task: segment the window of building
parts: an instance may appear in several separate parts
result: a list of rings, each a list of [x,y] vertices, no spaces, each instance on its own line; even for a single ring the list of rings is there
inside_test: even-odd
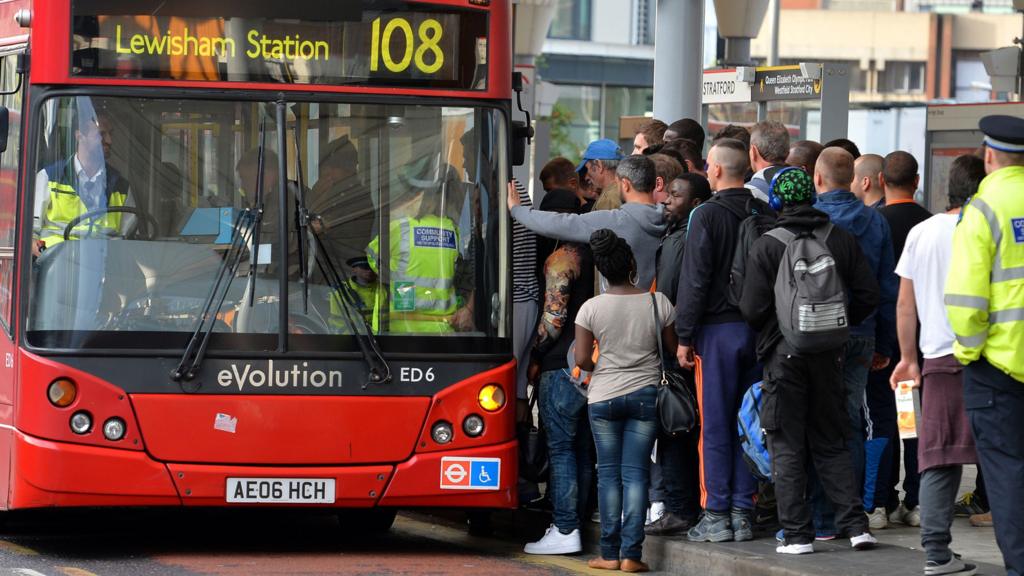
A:
[[[555,5],[554,15],[548,34],[550,38],[578,40],[589,40],[591,35],[591,0],[556,0]]]
[[[885,63],[885,68],[880,75],[879,92],[911,93],[924,92],[925,62],[903,62],[893,61]]]
[[[549,118],[551,125],[551,156],[564,156],[576,162],[589,142],[601,138],[602,87],[598,86],[560,84],[558,99]]]
[[[622,116],[643,116],[653,112],[653,88],[640,87],[606,86],[603,93],[604,105],[604,119],[602,137],[618,140],[620,120]],[[674,121],[666,118],[666,122]]]
[[[990,101],[992,94],[991,80],[979,55],[954,53],[955,66],[954,70],[955,88],[955,100],[960,103],[981,102]]]
[[[634,13],[634,31],[633,44],[640,45],[654,45],[655,31],[655,0],[635,0],[633,5]]]
[[[621,116],[648,116],[653,110],[653,89],[649,87],[602,86],[558,84],[559,96],[547,120],[551,127],[551,156],[564,156],[577,162],[582,152],[591,141],[601,138],[619,140],[619,128]]]

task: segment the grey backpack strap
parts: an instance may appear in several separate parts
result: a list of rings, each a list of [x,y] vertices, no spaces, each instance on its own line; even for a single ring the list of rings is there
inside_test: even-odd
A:
[[[777,227],[763,234],[773,238],[785,245],[788,245],[795,237],[794,233],[782,227]]]
[[[826,243],[834,227],[834,225],[830,221],[814,229],[813,233],[816,238],[823,243]]]

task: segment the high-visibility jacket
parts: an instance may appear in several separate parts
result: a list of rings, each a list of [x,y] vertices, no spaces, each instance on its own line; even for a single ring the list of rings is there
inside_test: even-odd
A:
[[[72,158],[55,163],[45,168],[48,181],[48,197],[40,226],[39,237],[48,248],[64,241],[64,231],[68,223],[89,210],[80,197],[78,188],[79,184]],[[119,233],[124,213],[112,212],[91,220],[86,220],[75,226],[69,237],[73,239],[86,236],[92,231],[93,235],[107,236]],[[128,200],[128,182],[107,164],[106,169],[106,198],[108,207],[124,207]]]
[[[459,237],[456,227],[450,218],[433,215],[427,215],[421,218],[403,218],[391,222],[389,229],[389,333],[445,333],[453,331],[448,321],[457,308],[457,296],[454,283],[456,263],[459,257]],[[367,249],[369,264],[374,271],[379,273],[379,235],[371,241]],[[379,331],[380,314],[374,313],[374,330]],[[382,307],[381,297],[376,304],[378,308]]]
[[[977,193],[964,209],[954,235],[953,254],[945,289],[945,304],[950,323],[956,337],[954,353],[964,365],[983,357],[990,363],[1017,380],[1024,383],[1024,167],[1016,166],[1000,169],[988,175],[981,183]]]
[[[368,323],[371,323],[377,302],[378,284],[362,285],[353,277],[348,280],[347,284],[360,299],[357,303],[359,307],[358,311]],[[329,322],[333,327],[348,331],[348,326],[344,317],[344,307],[342,303],[340,294],[336,292],[331,294],[330,303],[330,315]]]

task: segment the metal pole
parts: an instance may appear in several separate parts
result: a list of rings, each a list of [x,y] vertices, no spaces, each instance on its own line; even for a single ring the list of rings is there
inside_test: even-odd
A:
[[[701,115],[701,93],[703,50],[704,2],[696,0],[658,0],[656,18],[654,81],[654,116],[668,123],[683,118],[699,119]]]
[[[777,66],[780,64],[779,49],[779,36],[780,18],[781,0],[771,0],[771,22],[771,39],[768,57],[768,66]]]
[[[847,137],[848,127],[849,101],[849,80],[848,65],[840,63],[828,63],[823,66],[821,78],[821,131],[820,138],[821,142],[826,142],[834,139]]]
[[[753,64],[751,56],[751,39],[740,37],[730,37],[726,39],[724,63],[727,66],[749,66]]]

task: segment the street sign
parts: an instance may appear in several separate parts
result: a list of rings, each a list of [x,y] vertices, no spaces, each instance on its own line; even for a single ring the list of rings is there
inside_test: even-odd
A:
[[[738,79],[736,69],[722,69],[718,70],[707,70],[703,72],[702,91],[702,104],[715,104],[742,103],[751,101],[751,88],[749,84]]]
[[[792,66],[766,67],[757,68],[752,96],[754,101],[793,100],[810,100],[819,99],[821,94],[821,80],[808,78],[803,76],[800,65]]]

